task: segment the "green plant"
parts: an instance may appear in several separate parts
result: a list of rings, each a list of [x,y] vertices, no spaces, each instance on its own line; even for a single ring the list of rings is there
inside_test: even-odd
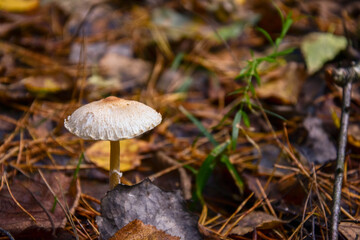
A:
[[[255,58],[252,52],[252,59],[247,61],[247,65],[239,74],[235,79],[242,79],[246,82],[246,86],[238,89],[230,94],[243,94],[242,100],[239,105],[236,105],[231,111],[238,109],[232,123],[232,137],[231,141],[233,150],[236,148],[237,140],[239,132],[239,128],[237,127],[243,119],[245,125],[249,127],[250,123],[247,114],[244,110],[245,103],[251,111],[253,109],[253,105],[250,100],[251,98],[250,93],[254,96],[256,95],[254,86],[253,79],[256,79],[256,82],[259,86],[261,83],[261,78],[258,72],[258,68],[261,63],[265,62],[272,63],[276,62],[278,57],[287,55],[291,53],[294,49],[292,48],[281,51],[278,51],[280,45],[287,33],[289,29],[293,22],[291,18],[291,13],[284,17],[279,8],[278,11],[282,21],[282,30],[279,36],[274,42],[271,37],[267,31],[263,29],[258,27],[257,30],[263,34],[273,47],[273,51],[266,56]],[[229,115],[227,113],[226,117]]]
[[[241,79],[245,81],[245,86],[235,90],[231,94],[239,94],[241,100],[226,114],[215,128],[221,127],[227,118],[228,119],[235,110],[236,112],[232,122],[231,139],[219,144],[213,136],[202,124],[198,119],[181,106],[180,109],[197,127],[204,136],[213,144],[214,148],[206,158],[199,169],[196,173],[196,189],[194,197],[204,203],[204,200],[202,194],[204,188],[219,159],[226,167],[233,178],[240,192],[242,193],[244,189],[244,184],[236,169],[232,163],[230,162],[229,155],[231,151],[236,149],[239,132],[239,125],[242,121],[248,128],[250,125],[250,121],[248,115],[244,109],[246,105],[249,110],[253,110],[260,107],[251,103],[251,98],[256,96],[254,81],[259,85],[261,84],[261,78],[258,69],[259,65],[264,62],[272,63],[276,62],[278,57],[287,55],[293,51],[293,49],[287,49],[282,51],[278,51],[280,45],[293,22],[289,13],[285,18],[278,8],[278,11],[282,21],[282,30],[279,36],[273,41],[270,35],[263,28],[257,28],[257,30],[263,34],[273,47],[273,51],[268,55],[261,57],[255,57],[252,52],[252,59],[247,61],[247,65],[239,74],[235,79]],[[266,113],[274,115],[284,120],[282,117],[276,114],[265,110]]]

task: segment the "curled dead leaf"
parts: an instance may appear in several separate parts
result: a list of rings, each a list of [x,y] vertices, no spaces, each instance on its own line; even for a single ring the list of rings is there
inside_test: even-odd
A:
[[[264,212],[256,211],[254,211],[245,216],[230,232],[230,234],[239,235],[239,236],[244,235],[252,231],[257,228],[260,229],[270,229],[275,227],[283,223],[284,223],[284,221],[272,215],[268,214]],[[226,232],[230,225],[223,230]]]

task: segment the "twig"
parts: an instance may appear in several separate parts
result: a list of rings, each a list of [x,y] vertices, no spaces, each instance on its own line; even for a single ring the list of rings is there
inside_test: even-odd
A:
[[[341,194],[342,184],[344,172],[344,166],[345,152],[347,141],[347,135],[351,97],[352,82],[359,80],[360,72],[360,64],[355,65],[355,66],[348,68],[332,69],[328,71],[333,77],[335,83],[343,88],[343,97],[341,117],[341,121],[338,145],[337,164],[335,174],[335,178],[333,195],[332,219],[331,224],[331,240],[338,240],[338,227],[340,216],[341,198]]]
[[[15,240],[13,236],[7,231],[3,229],[0,227],[0,233],[2,233],[6,235],[9,239],[10,240]]]

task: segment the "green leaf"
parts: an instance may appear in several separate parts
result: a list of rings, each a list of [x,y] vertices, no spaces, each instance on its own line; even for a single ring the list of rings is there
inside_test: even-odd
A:
[[[179,52],[181,53],[178,53],[172,63],[171,68],[173,70],[177,70],[179,67],[185,55],[185,53],[183,52]]]
[[[244,123],[246,127],[250,127],[250,121],[248,116],[246,112],[242,111],[242,114],[241,112],[243,119]]]
[[[75,170],[73,176],[72,182],[73,182],[78,178],[78,174],[80,169],[80,166],[84,158],[84,153],[82,152],[80,156]]]
[[[54,213],[56,207],[58,202],[58,199],[55,195],[54,197],[54,201],[52,207],[50,211],[53,213]]]
[[[261,61],[265,61],[271,63],[277,62],[276,61],[276,60],[272,55],[272,54],[269,55],[264,57],[258,58],[258,61],[263,62]]]
[[[303,40],[301,44],[301,49],[304,56],[307,67],[308,73],[312,74],[321,69],[324,64],[328,61],[334,59],[339,52],[345,49],[347,45],[347,41],[345,37],[341,36],[336,36],[330,33],[309,33]]]
[[[286,49],[282,51],[271,53],[273,54],[271,54],[267,56],[273,59],[277,58],[275,57],[283,56],[287,55],[293,52],[295,48],[288,48],[290,49]]]
[[[255,89],[252,83],[251,85],[250,83],[249,88],[251,93],[255,96],[256,92],[255,93]],[[259,85],[260,85],[260,84],[259,83]]]
[[[257,68],[255,68],[254,73],[255,74],[253,74],[255,78],[258,85],[261,85],[261,80],[260,76],[257,71]],[[250,86],[252,85],[251,83]]]
[[[251,74],[249,70],[250,70],[249,67],[250,63],[248,63],[248,65],[240,71],[240,73],[235,77],[236,81],[238,79],[240,79],[250,76]]]
[[[287,119],[278,114],[268,110],[264,109],[262,110],[269,115],[271,115],[278,118],[283,121],[287,121]],[[261,108],[257,105],[253,104],[252,104],[253,107],[259,109]]]
[[[281,19],[281,22],[284,23],[284,16],[281,10],[278,5],[277,6],[274,2],[273,4],[277,11]]]
[[[232,163],[230,161],[228,156],[224,154],[222,154],[221,159],[220,161],[225,164],[225,165],[233,178],[234,179],[236,184],[239,189],[240,193],[243,194],[244,189],[244,185],[243,181],[239,175],[236,169]]]
[[[189,165],[184,165],[184,168],[188,169],[190,171],[195,175],[199,174],[198,173],[198,170]]]
[[[274,42],[268,32],[262,28],[258,27],[256,27],[256,31],[257,30],[262,33],[271,44],[272,45],[274,46]]]
[[[246,24],[246,22],[244,21],[238,21],[226,26],[224,26],[217,29],[217,34],[223,39],[217,39],[222,41],[225,40],[225,41],[231,39],[238,37],[243,31]]]
[[[281,42],[282,40],[285,36],[290,28],[293,22],[292,17],[291,19],[292,13],[290,12],[287,16],[285,20],[285,22],[283,22],[283,23],[281,34],[280,36]]]
[[[245,87],[241,87],[237,89],[232,92],[231,92],[226,95],[230,96],[238,94],[241,94],[245,92],[246,90],[246,88]]]
[[[231,140],[232,144],[232,149],[235,150],[236,148],[237,141],[238,137],[239,131],[238,125],[240,124],[242,116],[242,106],[241,104],[241,109],[237,112],[232,123],[232,136]]]
[[[212,172],[215,167],[216,163],[216,158],[226,149],[230,142],[228,141],[227,141],[215,147],[210,153],[204,161],[201,166],[196,177],[196,195],[201,202],[204,203],[203,197],[202,196],[202,192]]]
[[[218,143],[214,138],[210,132],[206,129],[198,119],[189,112],[182,106],[181,107],[180,105],[179,110],[191,120],[204,136],[207,137],[210,142],[215,146],[219,145],[218,144]]]

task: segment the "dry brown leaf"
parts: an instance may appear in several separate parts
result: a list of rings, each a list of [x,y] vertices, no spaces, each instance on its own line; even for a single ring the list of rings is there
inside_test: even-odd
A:
[[[141,221],[136,219],[128,224],[118,231],[115,235],[110,238],[110,240],[143,240],[147,239],[156,240],[180,240],[180,237],[171,236],[151,225],[147,225],[145,224]]]
[[[360,225],[359,223],[345,222],[341,222],[339,225],[339,231],[346,239],[350,240],[354,239],[358,239],[360,235]]]
[[[294,62],[291,62],[284,66],[278,68],[272,72],[268,74],[262,78],[263,84],[257,89],[257,93],[260,98],[271,98],[285,104],[293,104],[297,103],[298,97],[302,86],[307,76],[304,66]]]
[[[37,229],[39,234],[48,234],[56,230],[55,229],[64,227],[66,222],[65,214],[59,203],[54,206],[55,200],[52,194],[38,174],[36,174],[34,178],[30,180],[18,178],[15,178],[13,183],[10,186],[11,191],[15,198],[25,210],[26,210],[35,218],[36,223],[16,205],[9,193],[8,189],[5,186],[0,193],[0,208],[1,210],[0,227],[10,232],[15,235],[25,232],[30,229]],[[75,193],[68,190],[72,181],[72,177],[69,177],[60,172],[49,172],[44,174],[45,178],[55,193],[59,201],[65,206],[66,203],[72,213],[78,203],[80,195],[80,188],[77,180]],[[65,195],[66,199],[63,198]]]
[[[262,229],[270,229],[275,227],[284,222],[280,219],[264,212],[256,211],[250,213],[241,220],[230,232],[230,234],[241,235],[243,235],[253,231],[255,228]]]
[[[133,169],[141,163],[141,159],[140,152],[145,151],[149,148],[148,143],[144,141],[137,139],[128,139],[120,141],[120,171],[125,172],[123,171],[128,171]],[[98,141],[92,145],[87,149],[85,153],[89,160],[99,167],[109,171],[110,157],[110,141]]]

